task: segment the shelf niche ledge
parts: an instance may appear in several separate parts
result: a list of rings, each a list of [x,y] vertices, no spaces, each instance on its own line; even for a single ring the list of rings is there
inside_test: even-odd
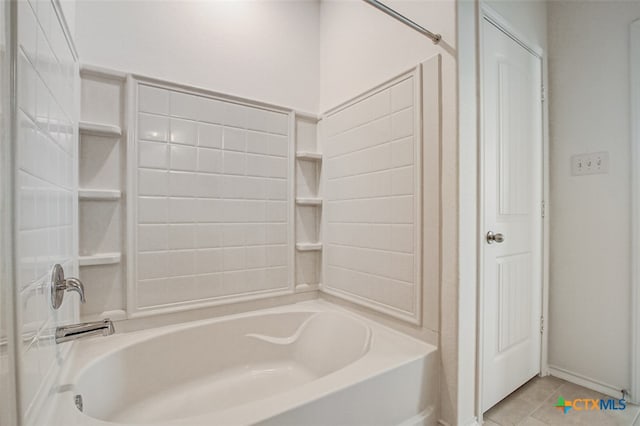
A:
[[[122,135],[122,131],[120,127],[115,125],[106,124],[83,121],[79,121],[79,130],[80,134],[95,135],[93,136],[119,137]]]
[[[322,243],[296,243],[296,250],[304,252],[309,251],[321,251],[322,249]]]
[[[322,205],[322,199],[320,198],[304,197],[298,197],[300,198],[296,198],[296,204],[302,206],[318,206]]]
[[[80,200],[105,201],[119,200],[121,197],[121,191],[117,190],[93,189],[78,189],[78,196]]]
[[[306,151],[298,151],[296,154],[296,158],[300,160],[311,161],[322,161],[322,155],[321,153]]]
[[[121,253],[100,253],[92,255],[84,256],[79,256],[79,266],[88,266],[103,265],[116,264],[120,263],[121,257]]]

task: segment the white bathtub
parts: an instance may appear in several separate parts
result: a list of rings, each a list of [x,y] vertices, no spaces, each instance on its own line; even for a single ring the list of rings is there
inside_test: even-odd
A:
[[[52,424],[69,425],[144,424],[163,425],[391,425],[435,424],[435,407],[437,383],[437,361],[434,347],[323,302],[312,301],[277,308],[141,331],[88,339],[75,345],[56,398],[56,412]],[[84,412],[78,410],[73,402],[76,395],[82,395]]]

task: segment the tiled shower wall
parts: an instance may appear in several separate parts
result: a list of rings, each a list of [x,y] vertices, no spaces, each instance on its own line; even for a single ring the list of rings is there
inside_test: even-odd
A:
[[[55,2],[43,1],[18,1],[18,121],[16,175],[16,206],[17,256],[16,281],[19,304],[17,325],[23,342],[19,362],[19,377],[21,410],[27,424],[32,424],[42,402],[55,382],[67,346],[56,346],[53,340],[53,331],[58,324],[73,319],[77,312],[78,296],[67,294],[60,310],[54,312],[49,303],[48,289],[51,267],[57,263],[62,264],[68,277],[77,274],[76,214],[77,206],[76,90],[77,70],[75,55],[67,34],[63,15]]]
[[[420,239],[419,193],[420,159],[419,151],[420,133],[416,132],[418,79],[412,72],[381,88],[368,93],[335,112],[330,113],[323,121],[326,130],[325,151],[325,195],[326,203],[324,291],[411,322],[419,322],[420,314]]]
[[[137,206],[135,268],[135,311],[167,306],[224,300],[292,290],[291,255],[291,182],[289,114],[141,83],[138,88],[137,138],[136,199]]]

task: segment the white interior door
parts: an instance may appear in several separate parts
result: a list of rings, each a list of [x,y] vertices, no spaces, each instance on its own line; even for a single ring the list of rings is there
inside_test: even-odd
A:
[[[483,142],[482,163],[482,230],[485,235],[482,246],[482,408],[484,412],[540,372],[541,345],[540,324],[541,318],[542,264],[541,260],[542,240],[542,179],[541,64],[540,59],[490,22],[484,19],[482,50],[482,131]],[[492,239],[488,238],[490,232],[496,236]]]

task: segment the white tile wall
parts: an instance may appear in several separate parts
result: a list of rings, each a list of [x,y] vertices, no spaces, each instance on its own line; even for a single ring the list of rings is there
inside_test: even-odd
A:
[[[325,118],[323,125],[326,130],[324,170],[325,178],[325,204],[326,226],[324,230],[325,248],[324,289],[329,292],[410,321],[417,322],[419,293],[417,248],[419,231],[419,222],[416,213],[419,201],[416,175],[420,170],[418,152],[419,134],[415,133],[416,106],[414,102],[417,85],[412,73],[402,79],[367,95]]]
[[[77,82],[77,69],[74,54],[65,37],[64,29],[53,1],[18,1],[18,121],[16,177],[17,258],[18,266],[16,283],[19,295],[18,322],[22,332],[23,347],[19,361],[20,372],[21,410],[26,425],[32,423],[37,410],[37,401],[46,397],[60,366],[63,349],[53,343],[52,334],[55,327],[62,322],[72,320],[77,309],[77,296],[67,296],[60,310],[52,311],[47,292],[51,267],[56,263],[62,264],[68,276],[78,275],[74,259],[77,254],[76,229],[77,152],[75,128],[77,111],[74,92]]]
[[[288,205],[289,154],[288,115],[262,109],[184,93],[140,83],[138,94],[137,146],[138,150],[137,168],[137,306],[142,309],[157,306],[233,297],[272,290],[283,290],[290,287],[289,278],[289,222]]]

